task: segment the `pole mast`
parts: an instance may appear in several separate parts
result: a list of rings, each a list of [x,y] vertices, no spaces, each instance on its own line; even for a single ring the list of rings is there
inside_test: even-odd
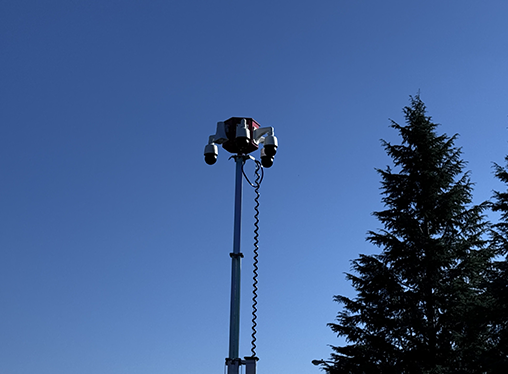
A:
[[[245,156],[239,154],[234,156],[236,163],[235,188],[234,230],[233,243],[233,252],[230,254],[232,261],[231,295],[230,314],[230,327],[229,350],[229,356],[226,361],[228,369],[228,374],[238,374],[241,361],[239,354],[240,310],[241,269],[241,259],[243,255],[240,250],[241,242],[241,225],[243,174],[242,170],[245,160]]]
[[[260,145],[264,145],[260,152],[261,162],[256,161],[260,167],[270,168],[273,164],[274,157],[277,151],[278,143],[272,127],[261,128],[259,124],[252,118],[233,117],[225,121],[217,123],[217,130],[215,134],[210,136],[204,151],[205,162],[209,165],[215,164],[217,160],[219,143],[227,151],[234,154],[231,158],[235,159],[236,164],[235,187],[234,233],[233,242],[233,252],[229,254],[232,260],[230,315],[229,355],[226,359],[227,374],[239,374],[240,365],[245,365],[247,374],[256,374],[256,363],[258,359],[255,355],[255,340],[253,332],[253,355],[242,360],[239,355],[240,317],[241,262],[243,255],[240,251],[241,237],[242,192],[243,172],[243,165],[247,159],[252,158],[249,153],[259,149]],[[254,278],[254,287],[256,287],[256,278]],[[255,327],[255,317],[253,323]]]

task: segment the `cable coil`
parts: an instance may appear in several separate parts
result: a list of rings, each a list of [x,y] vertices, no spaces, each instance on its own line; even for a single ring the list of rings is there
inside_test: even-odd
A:
[[[258,267],[259,233],[259,202],[260,194],[259,189],[264,176],[264,170],[260,161],[255,160],[256,164],[256,168],[255,172],[256,178],[254,183],[251,183],[244,171],[242,166],[242,172],[247,181],[254,189],[256,196],[254,200],[255,201],[254,230],[254,239],[253,262],[253,288],[252,295],[253,293],[252,302],[252,335],[251,333],[252,340],[251,342],[252,348],[251,347],[252,357],[256,357],[256,340],[257,329],[256,331],[257,323],[257,314],[258,280]]]

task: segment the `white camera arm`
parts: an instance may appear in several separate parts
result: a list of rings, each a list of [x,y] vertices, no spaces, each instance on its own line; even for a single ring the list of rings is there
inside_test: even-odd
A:
[[[228,140],[227,136],[226,135],[225,126],[224,122],[219,122],[218,121],[217,126],[216,134],[212,135],[209,136],[209,140],[208,144],[222,144]]]
[[[263,128],[259,128],[254,130],[254,139],[253,139],[256,144],[264,143],[265,144],[270,144],[276,146],[278,145],[277,139],[274,134],[274,128],[272,127],[265,127]]]

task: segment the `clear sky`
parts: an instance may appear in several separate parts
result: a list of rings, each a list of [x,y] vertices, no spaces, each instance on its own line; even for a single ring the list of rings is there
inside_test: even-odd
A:
[[[258,332],[258,373],[318,373],[310,360],[330,357],[330,345],[341,343],[327,327],[340,308],[331,297],[354,292],[343,276],[359,253],[375,253],[379,250],[365,242],[366,231],[380,228],[370,213],[381,208],[377,169],[390,164],[379,139],[398,141],[388,119],[403,122],[402,109],[418,91],[441,132],[456,134],[476,187],[476,202],[488,199],[499,185],[492,176],[492,162],[502,163],[508,151],[508,3],[504,0],[478,1],[405,0],[183,1],[0,0],[0,374],[112,374],[223,373],[228,349],[230,275],[233,223],[234,163],[223,149],[214,167],[203,163],[203,149],[218,122],[234,116],[254,117],[262,126],[273,126],[280,144],[273,168],[267,170],[261,189],[261,211]],[[241,356],[250,355],[250,304],[254,192],[245,186],[244,200]]]

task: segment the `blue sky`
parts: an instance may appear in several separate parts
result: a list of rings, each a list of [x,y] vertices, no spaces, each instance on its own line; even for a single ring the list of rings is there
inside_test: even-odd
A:
[[[0,372],[8,374],[222,373],[228,350],[229,296],[233,222],[234,164],[222,148],[215,166],[203,163],[203,149],[218,122],[234,116],[254,117],[262,126],[273,126],[280,144],[273,168],[266,170],[261,192],[260,271],[258,309],[258,373],[319,373],[309,361],[330,356],[329,344],[341,343],[326,326],[340,309],[331,297],[354,292],[343,276],[356,256],[379,251],[365,242],[366,231],[380,228],[370,213],[381,208],[377,169],[389,164],[379,140],[399,141],[388,119],[403,123],[402,108],[419,91],[440,131],[461,136],[457,140],[476,186],[475,201],[489,199],[492,190],[501,187],[492,176],[492,162],[502,163],[508,151],[508,3],[504,1],[366,1],[148,1],[0,1]],[[241,356],[250,355],[250,305],[254,192],[246,185],[244,199]]]

